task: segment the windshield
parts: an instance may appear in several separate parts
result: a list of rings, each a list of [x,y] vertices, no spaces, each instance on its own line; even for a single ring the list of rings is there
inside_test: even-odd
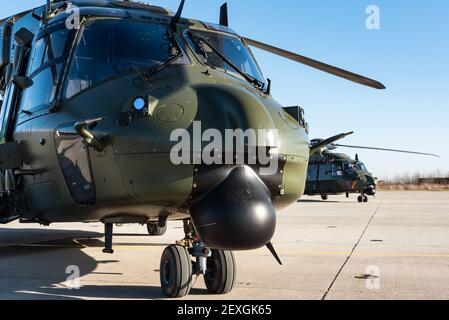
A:
[[[359,168],[363,171],[368,171],[367,168],[363,162],[358,162],[357,164]]]
[[[148,69],[156,67],[181,53],[171,33],[165,26],[159,24],[118,20],[98,20],[85,26],[79,39],[69,72],[65,97],[70,98],[81,91],[116,76],[138,69]]]
[[[350,174],[358,172],[359,169],[356,165],[356,164],[348,162],[344,162],[344,164],[343,166],[345,171]]]
[[[241,40],[234,36],[230,35],[225,35],[217,33],[208,32],[194,31],[193,34],[205,40],[220,52],[232,63],[245,73],[265,85],[265,81],[261,72],[252,54],[247,47],[243,44]],[[194,50],[201,58],[204,63],[210,66],[220,68],[235,73],[236,71],[233,67],[226,63],[220,56],[207,46],[199,46],[199,44],[193,41],[189,35],[190,31],[187,37]]]

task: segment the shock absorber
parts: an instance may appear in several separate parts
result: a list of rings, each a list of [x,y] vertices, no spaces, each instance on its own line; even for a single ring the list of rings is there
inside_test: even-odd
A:
[[[212,255],[212,250],[208,248],[202,243],[198,237],[195,237],[193,244],[189,251],[192,256],[196,258],[195,270],[194,271],[197,275],[204,274],[206,273],[207,269],[207,259],[211,257]]]

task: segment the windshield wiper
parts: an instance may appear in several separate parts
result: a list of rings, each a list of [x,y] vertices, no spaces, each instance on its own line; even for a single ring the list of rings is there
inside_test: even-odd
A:
[[[139,76],[144,82],[149,83],[152,79],[153,76],[161,71],[173,63],[182,56],[181,52],[177,53],[179,54],[173,56],[164,62],[156,66],[146,70],[142,70],[133,64],[129,66],[139,75]]]
[[[179,52],[177,54],[173,55],[172,55],[165,61],[158,65],[145,70],[140,69],[134,65],[130,65],[130,66],[142,79],[144,81],[148,83],[152,78],[153,76],[172,64],[182,56],[182,51],[177,46],[172,43],[173,47]],[[169,40],[170,42],[176,40]],[[170,37],[170,35],[167,36]]]
[[[167,60],[159,65],[149,69],[149,70],[145,72],[145,74],[150,80],[152,76],[158,73],[164,69],[168,66],[175,62],[175,61],[181,57],[181,51],[179,51],[178,54],[175,55],[171,57]]]
[[[246,80],[251,84],[255,86],[259,89],[262,90],[264,87],[264,83],[255,78],[242,70],[231,61],[223,54],[206,40],[203,38],[199,36],[191,34],[192,38],[198,42],[200,41],[207,45],[210,49],[216,53],[224,62],[230,66],[236,71]]]

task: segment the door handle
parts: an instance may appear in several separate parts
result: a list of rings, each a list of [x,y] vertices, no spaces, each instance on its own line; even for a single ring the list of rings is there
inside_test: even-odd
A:
[[[94,119],[86,120],[75,123],[74,128],[78,135],[83,139],[83,143],[93,148],[98,152],[102,152],[106,149],[106,144],[102,138],[97,136],[91,131],[90,127],[98,125],[97,123],[104,120],[104,118],[98,118]]]

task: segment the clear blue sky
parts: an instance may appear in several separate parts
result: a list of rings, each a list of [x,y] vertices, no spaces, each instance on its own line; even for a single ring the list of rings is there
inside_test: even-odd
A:
[[[339,132],[355,130],[357,134],[346,139],[344,143],[408,149],[441,154],[442,158],[438,159],[378,152],[343,150],[353,155],[357,152],[371,170],[382,179],[406,173],[441,171],[449,175],[449,40],[449,0],[418,1],[396,0],[348,0],[344,1],[326,0],[264,0],[229,0],[230,26],[243,35],[273,44],[379,80],[387,86],[387,90],[381,91],[365,88],[275,56],[254,50],[265,75],[273,80],[273,94],[282,104],[304,106],[310,124],[312,137],[327,137]],[[184,16],[217,22],[219,7],[223,1],[215,0],[187,0]],[[0,15],[3,17],[45,2],[36,0],[2,1],[0,5]],[[381,30],[371,31],[365,27],[366,6],[376,4],[380,8]],[[152,0],[153,4],[165,6],[175,11],[179,0]]]

